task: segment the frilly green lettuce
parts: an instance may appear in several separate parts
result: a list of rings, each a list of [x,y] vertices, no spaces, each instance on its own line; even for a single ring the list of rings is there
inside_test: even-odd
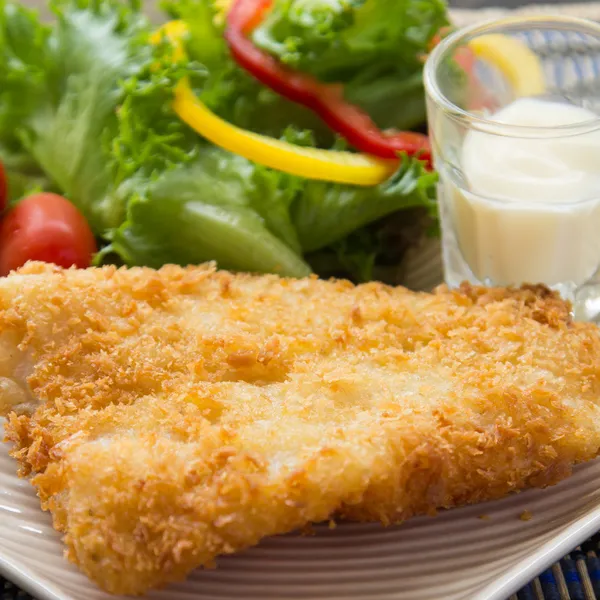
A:
[[[102,148],[103,140],[115,135],[117,126],[115,111],[122,96],[120,81],[133,75],[149,55],[146,23],[137,10],[137,2],[126,5],[115,0],[101,2],[90,0],[66,1],[55,1],[51,6],[57,23],[52,26],[42,24],[34,13],[16,4],[4,2],[0,3],[0,140],[15,153],[25,154],[32,160],[51,185],[65,195],[80,208],[96,232],[102,232],[122,222],[125,213],[124,199],[113,193],[107,153]]]
[[[410,129],[425,121],[425,112],[421,57],[427,53],[434,35],[444,26],[448,25],[446,6],[442,0],[283,0],[275,0],[273,8],[264,22],[252,35],[256,44],[290,66],[313,75],[323,81],[343,82],[347,99],[363,107],[382,128]]]
[[[213,3],[208,0],[183,0],[171,4],[170,11],[186,21],[190,32],[186,46],[191,60],[173,65],[167,44],[151,45],[152,26],[140,13],[136,2],[123,3],[116,0],[62,0],[52,3],[56,24],[44,25],[35,14],[14,3],[0,2],[0,155],[10,173],[14,196],[35,189],[52,189],[66,196],[81,209],[103,246],[95,260],[157,267],[166,263],[193,264],[212,259],[225,269],[305,276],[327,256],[335,256],[344,273],[361,280],[375,275],[379,257],[389,253],[383,223],[400,220],[419,235],[435,217],[435,174],[425,172],[420,161],[403,156],[398,170],[388,181],[371,189],[306,180],[263,167],[210,145],[178,119],[171,107],[175,85],[184,76],[189,77],[198,95],[214,111],[238,125],[302,145],[336,148],[341,145],[312,114],[264,89],[231,61]],[[361,89],[377,90],[376,100],[382,107],[393,102],[394,90],[401,86],[417,89],[410,78],[395,83],[382,78]],[[323,36],[328,22],[331,31],[342,32],[357,26],[357,18],[331,16],[319,21]],[[409,57],[429,34],[418,29],[402,31]],[[361,33],[363,43],[374,35],[375,14],[369,13],[372,25]],[[350,2],[358,12],[370,3]],[[371,66],[366,65],[361,76],[368,79]],[[343,2],[311,3],[342,7]],[[436,0],[425,3],[437,8]]]

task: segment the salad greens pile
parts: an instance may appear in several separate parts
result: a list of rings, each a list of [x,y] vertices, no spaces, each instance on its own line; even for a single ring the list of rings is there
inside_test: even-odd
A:
[[[188,77],[198,97],[214,112],[234,125],[303,146],[338,149],[345,146],[314,114],[261,85],[234,62],[224,39],[224,2],[217,0],[175,0],[164,5],[168,15],[187,24],[186,52],[190,60],[174,62],[168,42],[153,44],[150,40],[156,28],[142,15],[138,2],[110,0],[52,0],[53,22],[46,23],[20,4],[0,0],[0,158],[8,175],[11,204],[35,190],[57,191],[80,209],[103,246],[95,260],[157,267],[166,263],[193,264],[214,259],[222,268],[303,276],[314,270],[321,275],[343,275],[359,281],[377,278],[395,280],[405,251],[436,225],[435,176],[416,158],[402,156],[397,171],[385,182],[375,187],[359,187],[300,178],[250,162],[207,142],[178,118],[172,108],[174,89],[182,77]],[[325,81],[343,83],[347,98],[364,108],[381,127],[402,129],[420,127],[425,121],[421,60],[435,33],[448,22],[444,3],[434,0],[275,0],[268,17],[253,33],[253,43],[283,62]]]

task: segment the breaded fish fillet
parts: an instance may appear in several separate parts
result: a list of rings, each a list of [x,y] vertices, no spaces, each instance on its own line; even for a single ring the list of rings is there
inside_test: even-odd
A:
[[[526,487],[550,485],[569,475],[574,464],[597,456],[600,446],[600,338],[595,325],[571,323],[568,306],[545,288],[440,290],[431,295],[372,283],[356,287],[344,281],[296,280],[215,272],[211,264],[195,268],[62,270],[34,263],[0,282],[0,376],[0,407],[8,416],[7,435],[23,476],[32,475],[45,509],[51,510],[56,528],[64,533],[68,557],[101,587],[111,592],[136,594],[183,577],[195,567],[211,565],[216,557],[257,543],[264,536],[290,531],[329,518],[396,522],[437,509],[492,499]]]

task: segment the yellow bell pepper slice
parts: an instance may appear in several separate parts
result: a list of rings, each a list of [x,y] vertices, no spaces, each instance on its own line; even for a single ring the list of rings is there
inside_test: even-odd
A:
[[[188,80],[184,78],[176,87],[173,106],[176,113],[183,121],[201,135],[214,144],[264,166],[309,179],[364,186],[372,186],[381,183],[391,175],[397,166],[397,162],[379,159],[369,155],[301,147],[239,128],[220,118],[206,107],[193,93]],[[536,55],[523,43],[513,38],[499,34],[488,34],[469,41],[469,46],[476,56],[495,66],[503,73],[520,96],[541,94],[545,89],[545,82],[542,68]],[[155,43],[165,36],[173,45],[173,60],[184,60],[185,52],[181,41],[188,29],[183,21],[171,21],[160,28],[152,38]],[[220,0],[222,12],[226,12],[228,5],[227,0]]]
[[[183,78],[176,87],[173,107],[178,117],[198,133],[217,146],[257,163],[280,171],[310,179],[361,186],[374,186],[386,180],[397,169],[398,162],[393,160],[382,160],[369,155],[302,147],[242,129],[220,118],[206,107],[197,97],[192,90],[188,78]],[[186,57],[181,40],[187,31],[185,24],[180,21],[173,21],[166,24],[154,34],[152,41],[156,43],[164,36],[170,40],[174,47],[173,60],[181,60]]]
[[[526,44],[515,38],[500,34],[486,34],[471,40],[468,45],[477,58],[481,59],[497,68],[506,78],[513,88],[517,96],[530,96],[542,94],[546,89],[545,79],[542,67],[537,56]]]
[[[172,45],[173,51],[172,60],[177,63],[186,57],[182,42],[181,41],[188,31],[186,24],[180,20],[174,20],[166,23],[159,28],[151,37],[151,41],[154,45],[165,39],[169,41]]]
[[[214,19],[216,25],[220,25],[224,23],[228,13],[234,0],[213,0],[213,7],[215,8],[216,12]]]

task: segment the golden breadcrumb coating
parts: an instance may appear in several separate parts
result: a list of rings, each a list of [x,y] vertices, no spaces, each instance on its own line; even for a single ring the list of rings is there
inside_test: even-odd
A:
[[[462,287],[458,292],[441,288],[433,295],[372,283],[356,287],[345,281],[297,280],[216,272],[212,265],[191,268],[63,270],[35,263],[0,281],[0,376],[0,410],[9,414],[6,430],[22,475],[32,477],[45,509],[51,510],[56,528],[63,532],[69,558],[100,586],[110,592],[135,594],[184,577],[195,567],[212,565],[216,557],[256,544],[263,537],[331,518],[396,522],[440,508],[488,500],[528,486],[547,486],[570,474],[573,464],[596,457],[600,447],[600,339],[596,325],[571,323],[568,305],[542,286],[515,290]]]

